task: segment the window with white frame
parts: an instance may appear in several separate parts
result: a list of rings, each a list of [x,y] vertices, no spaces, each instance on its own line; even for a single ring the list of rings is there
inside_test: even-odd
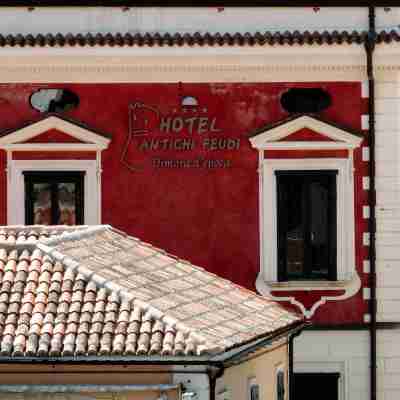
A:
[[[70,225],[77,224],[95,225],[101,223],[100,208],[100,185],[97,171],[98,167],[96,160],[52,160],[10,160],[9,164],[10,182],[8,194],[8,224],[43,224],[47,225],[62,224]]]
[[[311,159],[267,159],[263,161],[263,237],[263,276],[266,282],[306,281],[349,280],[354,272],[354,189],[351,159],[331,158]]]
[[[93,225],[101,223],[101,152],[109,147],[111,139],[99,133],[83,127],[81,123],[77,123],[60,116],[45,115],[43,119],[9,133],[0,138],[0,149],[7,151],[7,224],[26,224],[30,223],[51,224],[82,224]],[[51,155],[49,159],[29,159],[32,157],[14,159],[13,151],[34,153],[43,156],[43,152],[48,153],[57,152],[63,154],[71,152],[92,152],[96,159],[55,159]],[[34,137],[53,130],[78,140],[73,142],[52,142],[30,142]]]
[[[275,175],[277,190],[277,253],[278,281],[297,280],[336,280],[337,272],[336,230],[337,211],[336,180],[337,170],[277,170]]]
[[[260,400],[260,388],[255,377],[250,377],[252,378],[248,378],[248,400]]]
[[[285,380],[285,369],[281,366],[279,366],[276,370],[276,400],[285,400],[286,387]]]
[[[40,172],[24,171],[25,189],[25,224],[28,225],[38,224],[43,225],[82,225],[84,222],[84,177],[85,173],[81,171],[68,171],[58,172],[50,171]]]
[[[328,300],[342,300],[350,297],[357,293],[361,286],[361,280],[356,270],[355,263],[354,162],[353,158],[355,149],[360,147],[364,137],[362,133],[342,128],[319,117],[304,115],[298,115],[258,130],[250,138],[251,144],[259,153],[260,245],[260,270],[256,283],[257,290],[262,294],[278,300],[290,301],[301,309],[304,315],[310,318],[318,308]],[[295,292],[299,290],[330,290],[308,309],[294,295],[277,292]],[[305,128],[308,132],[307,138],[302,137],[302,132]],[[307,152],[303,159],[298,151]],[[321,151],[325,152],[324,157],[318,157]],[[334,292],[340,290],[340,295]]]

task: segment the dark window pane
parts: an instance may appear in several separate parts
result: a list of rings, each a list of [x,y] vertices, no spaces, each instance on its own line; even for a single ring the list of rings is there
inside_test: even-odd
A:
[[[76,183],[57,183],[58,201],[58,219],[57,224],[64,225],[76,225]]]
[[[259,400],[259,385],[257,384],[252,384],[250,390],[250,400]]]
[[[46,183],[33,183],[33,195],[32,193],[33,200],[33,215],[34,219],[33,223],[36,224],[47,225],[51,225],[52,221],[51,193],[51,186]]]
[[[60,225],[72,225],[84,223],[83,212],[83,185],[84,173],[78,172],[65,172],[60,173],[52,172],[25,172],[25,188],[26,224]]]
[[[280,228],[280,245],[282,256],[281,262],[283,263],[283,267],[286,271],[287,275],[294,278],[303,276],[305,272],[304,268],[305,264],[305,257],[304,246],[306,231],[305,232],[306,225],[304,209],[306,200],[306,195],[304,185],[304,180],[300,177],[294,180],[290,177],[283,177],[280,181],[279,200],[279,220],[281,221]]]
[[[331,254],[334,250],[332,245],[336,240],[336,205],[335,194],[336,190],[335,185],[335,176],[323,176],[321,179],[310,182],[310,229],[311,275],[317,277],[327,277],[329,274],[329,268],[334,262],[335,257]]]
[[[284,371],[279,371],[277,375],[277,400],[284,400],[285,398],[285,386]]]
[[[278,258],[279,280],[302,279],[336,279],[336,171],[278,171],[277,176],[278,200]]]
[[[319,400],[322,398],[325,400],[339,400],[339,383],[340,373],[295,373],[293,378],[294,400]]]

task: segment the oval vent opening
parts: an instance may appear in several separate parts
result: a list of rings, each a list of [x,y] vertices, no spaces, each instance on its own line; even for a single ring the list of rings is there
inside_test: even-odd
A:
[[[287,112],[292,113],[318,113],[324,110],[330,106],[332,102],[330,94],[326,91],[322,89],[318,88],[291,88],[281,96],[281,105]]]
[[[75,93],[70,90],[66,89],[40,89],[33,93],[30,98],[30,103],[33,108],[40,112],[65,112],[78,107],[79,103],[79,97]]]

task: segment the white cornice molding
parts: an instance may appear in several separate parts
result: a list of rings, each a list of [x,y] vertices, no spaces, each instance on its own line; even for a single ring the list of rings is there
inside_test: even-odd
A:
[[[333,65],[292,65],[289,61],[285,64],[247,64],[221,63],[175,64],[170,59],[162,63],[157,60],[151,63],[144,64],[106,63],[102,62],[96,63],[70,63],[66,59],[64,64],[60,61],[43,64],[35,64],[32,60],[28,63],[3,64],[0,59],[0,82],[7,83],[56,83],[60,82],[87,83],[107,83],[111,82],[124,83],[163,83],[190,82],[198,83],[207,82],[211,83],[230,82],[265,82],[269,81],[284,82],[289,80],[302,81],[347,81],[364,80],[366,76],[366,69],[364,65],[349,65],[345,66]]]
[[[366,76],[366,56],[362,45],[340,45],[246,46],[201,47],[197,46],[136,48],[126,47],[88,47],[2,48],[0,59],[0,81],[6,83],[30,82],[35,83],[70,82],[94,83],[107,82],[127,82],[230,82],[301,81],[345,81],[364,80]],[[400,43],[377,45],[374,59],[376,72],[400,71]]]

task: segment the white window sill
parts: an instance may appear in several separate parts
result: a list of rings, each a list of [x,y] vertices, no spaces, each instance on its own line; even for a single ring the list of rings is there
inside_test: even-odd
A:
[[[256,285],[257,291],[262,295],[268,298],[278,301],[283,301],[288,302],[299,307],[301,311],[306,318],[311,318],[318,307],[324,304],[328,301],[340,301],[354,296],[361,289],[361,280],[357,272],[355,272],[350,280],[332,281],[299,281],[277,282],[266,281],[260,272],[257,278]],[[323,294],[320,299],[313,304],[310,309],[306,309],[304,305],[296,299],[295,291],[337,291],[339,290],[344,293],[336,294]],[[292,291],[293,295],[284,294],[280,297],[278,293],[275,293],[280,291],[285,292]]]
[[[296,281],[268,282],[264,283],[269,286],[270,290],[277,291],[284,291],[299,290],[303,291],[322,290],[344,290],[351,284],[352,280],[346,281],[338,281],[316,280],[294,280]]]

